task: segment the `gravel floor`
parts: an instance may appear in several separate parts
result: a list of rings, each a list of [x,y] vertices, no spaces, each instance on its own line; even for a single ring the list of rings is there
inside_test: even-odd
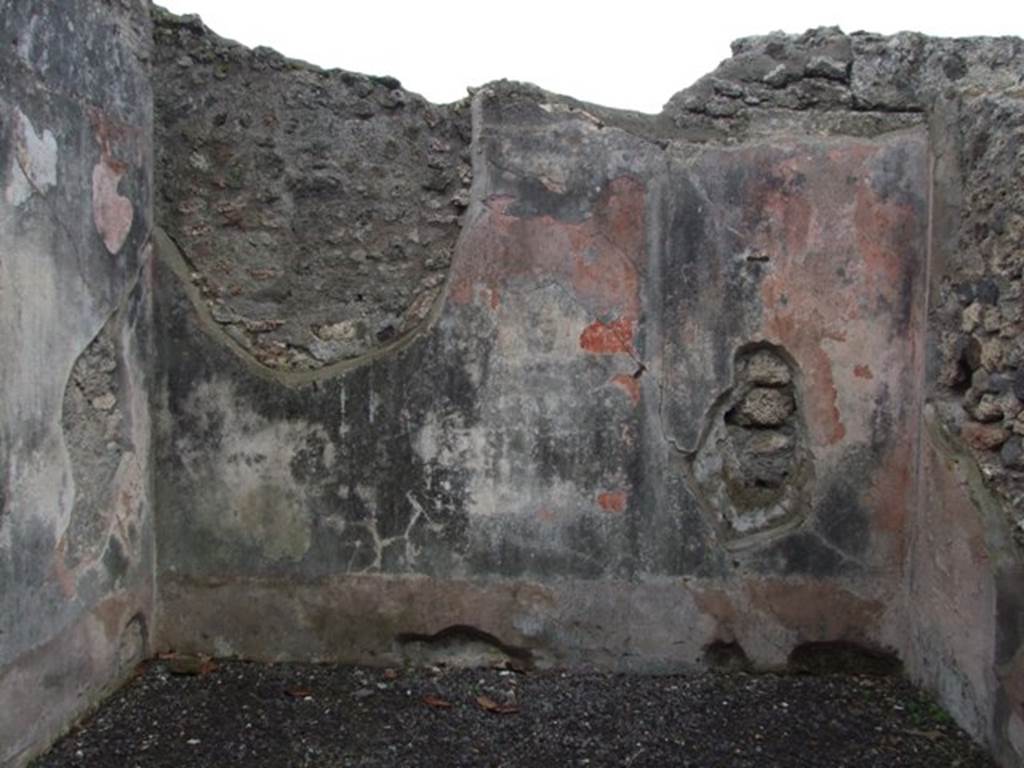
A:
[[[33,766],[187,766],[256,768],[277,766],[727,766],[731,768],[783,766],[926,766],[930,768],[994,766],[930,699],[900,678],[839,675],[751,675],[735,672],[689,676],[631,676],[590,673],[533,672],[521,674],[505,670],[388,670],[304,664],[211,663],[202,668],[182,668],[174,661],[153,662]]]

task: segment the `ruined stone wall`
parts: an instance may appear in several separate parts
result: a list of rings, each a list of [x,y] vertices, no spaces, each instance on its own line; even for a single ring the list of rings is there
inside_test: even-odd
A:
[[[1005,765],[1024,765],[1024,607],[1021,598],[1021,338],[1024,51],[1018,39],[950,40],[820,30],[739,40],[730,59],[651,116],[606,109],[519,83],[495,82],[450,105],[432,105],[388,78],[325,70],[220,39],[193,17],[178,18],[133,0],[52,4],[6,3],[0,27],[14,45],[0,48],[0,344],[5,344],[0,461],[0,762],[21,762],[151,650],[387,663],[452,658],[629,669],[686,669],[723,660],[774,669],[815,643],[854,643],[897,655]],[[154,257],[148,266],[152,140],[156,140]]]
[[[263,48],[252,51],[206,33],[197,17],[181,21],[157,11],[156,29],[158,204],[161,226],[182,251],[191,280],[215,323],[261,365],[280,370],[318,369],[391,348],[422,328],[442,289],[459,229],[457,220],[469,201],[469,106],[437,107],[400,88],[393,79],[317,70]]]
[[[148,384],[151,304],[144,274],[150,225],[151,153],[150,26],[146,4],[134,1],[37,3],[12,0],[0,3],[0,246],[0,596],[0,765],[21,765],[121,680],[149,653],[154,597]]]
[[[516,83],[486,85],[467,102],[432,108],[390,83],[316,69],[219,40],[194,20],[159,16],[156,31],[162,238],[157,282],[160,335],[158,530],[165,642],[179,649],[250,656],[396,661],[408,653],[404,640],[468,624],[543,663],[658,669],[701,665],[707,648],[731,645],[762,667],[780,666],[803,643],[845,641],[898,650],[904,636],[902,599],[919,405],[913,360],[921,358],[928,173],[926,132],[919,111],[896,108],[810,117],[764,100],[755,119],[733,126],[708,126],[698,112],[646,117],[585,105]],[[452,216],[454,252],[432,318],[381,347],[370,338],[316,367],[298,353],[322,325],[353,327],[385,311],[387,292],[365,290],[362,303],[337,292],[364,251],[378,253],[395,232],[423,231],[422,215],[441,206]],[[389,162],[388,130],[411,151],[443,141],[453,150],[418,166],[452,180],[442,195],[427,183],[397,199],[398,218],[360,212],[396,198],[389,175],[365,172]],[[422,274],[414,262],[372,260],[359,284],[416,295]],[[256,336],[297,353],[270,359],[222,310],[256,306],[283,323]],[[225,175],[257,149],[275,171],[267,197]],[[330,246],[331,273],[310,268],[313,242],[326,236],[328,217],[362,237]],[[289,190],[302,188],[316,221],[304,219]],[[274,265],[274,279],[246,281],[256,263]],[[333,182],[311,188],[313,165]],[[472,187],[463,164],[467,145],[472,155]],[[314,296],[306,275],[325,280]]]
[[[1000,77],[990,79],[983,88],[969,82],[947,90],[937,99],[931,115],[935,172],[927,384],[931,401],[925,411],[920,477],[922,492],[910,585],[915,671],[935,688],[973,732],[984,735],[1003,764],[1020,765],[1024,754],[1024,549],[1024,464],[1019,460],[1024,371],[1022,280],[1024,229],[1021,186],[1024,179],[1024,80],[1020,41],[1014,41],[1012,59],[1004,50]]]
[[[921,422],[908,541],[906,594],[907,632],[902,651],[911,675],[935,691],[965,727],[988,744],[1003,765],[1021,765],[1024,758],[1024,616],[1021,536],[1024,465],[1020,460],[1022,390],[1022,253],[1021,184],[1024,171],[1024,44],[1019,38],[936,40],[909,33],[887,38],[870,35],[841,36],[828,29],[796,37],[775,35],[736,42],[733,57],[691,90],[673,98],[667,108],[677,123],[720,132],[735,126],[746,135],[791,123],[796,113],[820,130],[858,133],[871,124],[893,126],[919,117],[928,127],[929,197],[926,321],[923,356],[904,363],[919,370]]]
[[[728,61],[651,116],[608,110],[516,83],[492,83],[456,105],[430,106],[389,80],[321,70],[217,39],[196,20],[159,15],[156,30],[161,193],[159,419],[160,578],[166,610],[162,639],[180,649],[251,656],[393,661],[415,657],[465,624],[521,661],[661,669],[707,663],[709,649],[771,668],[805,643],[848,641],[894,650],[1007,765],[1020,762],[1019,604],[1012,589],[1020,554],[1012,540],[1017,472],[1019,270],[1015,270],[1014,186],[1020,169],[1013,117],[1021,75],[1021,42],[843,34],[833,29],[741,40]]]

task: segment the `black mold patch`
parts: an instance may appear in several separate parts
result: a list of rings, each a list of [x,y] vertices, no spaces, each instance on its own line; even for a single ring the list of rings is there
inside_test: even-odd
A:
[[[1000,570],[996,572],[996,614],[995,663],[999,665],[1009,663],[1019,651],[1024,640],[1024,594],[1021,589],[1024,582],[1024,565]]]
[[[124,551],[123,545],[117,537],[111,536],[108,541],[107,547],[103,557],[103,564],[114,583],[116,583],[123,579],[127,572],[129,564],[129,561]]]
[[[664,414],[668,431],[684,451],[696,449],[701,425],[693,414],[707,412],[712,403],[709,394],[718,391],[731,376],[735,341],[749,337],[758,321],[761,307],[761,283],[766,272],[764,263],[736,257],[740,254],[758,256],[756,221],[747,219],[752,214],[724,201],[735,198],[752,199],[759,180],[755,170],[702,160],[692,167],[675,169],[672,179],[671,200],[660,246],[662,280],[658,288],[666,332],[661,352],[665,369],[672,372],[666,379]],[[670,331],[685,324],[700,326],[704,337],[713,341],[704,349],[696,348]],[[707,302],[709,294],[720,297],[717,302]],[[721,311],[721,306],[728,306],[731,311]]]
[[[15,173],[21,173],[17,168],[17,162],[14,154],[12,136],[13,121],[11,117],[14,113],[8,106],[5,100],[0,99],[0,187],[6,188],[9,184]]]
[[[847,573],[850,569],[850,564],[838,553],[826,545],[816,536],[809,532],[797,532],[767,546],[752,556],[752,567],[757,572],[767,574],[802,575],[823,578],[833,577]]]
[[[323,477],[326,473],[325,454],[328,442],[317,432],[312,432],[306,435],[304,445],[295,453],[290,464],[291,475],[298,483],[309,483]]]
[[[817,529],[825,540],[834,547],[853,557],[860,557],[867,553],[870,543],[870,521],[868,512],[861,503],[859,491],[845,480],[840,478],[832,481],[825,490],[819,506]]]
[[[666,483],[664,501],[657,503],[657,489],[652,487],[648,492],[655,498],[655,503],[645,506],[646,514],[636,522],[638,541],[638,570],[644,573],[656,573],[674,576],[692,575],[719,579],[726,574],[723,551],[716,543],[711,529],[701,511],[700,504],[689,485],[682,476],[670,475]],[[653,487],[654,477],[648,480]]]
[[[871,421],[870,445],[876,458],[881,458],[891,446],[893,435],[893,415],[892,400],[888,384],[884,384],[875,398]]]
[[[590,199],[569,193],[558,193],[550,191],[535,179],[519,179],[517,186],[518,197],[508,210],[509,215],[522,218],[532,218],[542,216],[549,216],[563,222],[579,222],[585,219],[596,198]],[[588,191],[594,187],[592,183],[582,191]],[[503,169],[495,168],[499,172]]]
[[[2,531],[6,519],[8,515],[8,486],[10,482],[8,465],[9,457],[4,438],[0,434],[0,531]]]
[[[318,516],[314,519],[312,543],[306,557],[312,562],[333,564],[336,569],[351,573],[366,571],[374,566],[375,560],[374,539],[368,527],[348,521],[345,513]]]
[[[918,153],[913,158],[906,144],[895,144],[889,151],[882,153],[871,170],[870,183],[872,191],[884,202],[912,206],[919,211],[924,203],[920,191],[910,180],[916,180],[920,176],[909,167],[917,159]]]
[[[478,421],[479,397],[464,364],[462,349],[453,354],[436,335],[427,336],[402,351],[329,380],[290,388],[252,373],[218,340],[194,331],[196,319],[174,278],[165,268],[157,305],[175,343],[173,366],[165,354],[161,362],[169,382],[166,405],[174,433],[158,435],[158,444],[169,470],[158,478],[159,495],[173,512],[163,517],[159,542],[166,561],[203,571],[217,567],[239,568],[244,572],[269,572],[313,577],[327,573],[371,571],[449,574],[467,545],[467,468],[423,460],[414,446],[415,436],[431,414],[439,414],[468,430]],[[304,423],[310,425],[291,447],[287,493],[310,519],[310,547],[300,559],[287,562],[265,558],[258,542],[209,540],[209,517],[220,513],[208,499],[230,497],[232,484],[212,477],[208,488],[195,488],[178,454],[182,446],[199,456],[221,452],[229,436],[239,446],[238,460],[248,464],[262,457],[245,453],[246,434],[225,435],[231,408],[245,421],[251,413],[271,426]],[[201,401],[196,394],[207,381],[231,392],[231,402]],[[480,351],[466,347],[465,355]]]

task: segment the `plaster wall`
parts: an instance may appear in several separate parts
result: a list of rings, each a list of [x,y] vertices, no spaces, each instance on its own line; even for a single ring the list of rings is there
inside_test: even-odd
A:
[[[642,133],[629,120],[528,86],[501,83],[479,89],[469,104],[442,108],[471,118],[472,185],[447,279],[426,326],[391,346],[318,369],[265,364],[216,313],[233,291],[210,294],[172,197],[163,201],[170,228],[158,242],[159,381],[157,494],[163,641],[177,650],[265,658],[399,661],[409,653],[405,640],[468,625],[530,655],[534,663],[660,670],[701,666],[708,646],[735,643],[758,667],[781,667],[802,643],[847,641],[898,652],[903,635],[902,583],[919,403],[912,362],[920,357],[927,216],[927,139],[923,126],[902,123],[866,136],[770,133],[699,142],[682,129],[665,139],[652,122]],[[164,157],[219,145],[217,70],[252,72],[272,91],[307,87],[303,65],[283,63],[267,76],[262,55],[200,36],[194,24],[167,20],[164,27],[167,92],[180,96],[182,77],[196,86],[191,99],[168,102]],[[350,156],[372,157],[370,144],[338,142],[325,147],[322,163],[343,190]],[[248,202],[232,215],[230,236],[256,259],[263,230]],[[216,183],[189,188],[196,227],[221,193]],[[356,85],[324,75],[324,112]],[[289,101],[251,115],[254,125],[280,125]],[[292,144],[272,137],[260,145],[291,168]],[[221,257],[225,282],[246,269],[234,246]],[[424,120],[415,110],[401,118],[346,114],[347,120]],[[177,191],[185,182],[174,166],[166,177]]]
[[[651,116],[620,112],[502,80],[457,103],[433,106],[392,79],[321,69],[218,38],[199,22],[138,2],[2,3],[0,67],[0,409],[0,762],[20,766],[155,650],[257,658],[394,663],[444,660],[662,671],[729,662],[781,669],[807,643],[846,643],[896,655],[1005,766],[1024,765],[1024,605],[1021,601],[1022,377],[1022,102],[1024,47],[1019,39],[942,40],[822,30],[737,40],[732,57]]]
[[[151,95],[148,71],[151,34],[147,5],[140,2],[108,3],[0,2],[0,197],[0,461],[0,765],[22,765],[135,668],[149,653],[154,610],[154,593],[148,385],[150,304],[146,276],[151,209]]]
[[[889,37],[827,29],[738,40],[731,58],[652,116],[618,112],[516,83],[494,83],[455,105],[426,107],[391,81],[317,70],[213,37],[198,21],[159,17],[157,74],[163,195],[158,300],[164,350],[159,359],[160,565],[167,643],[192,652],[392,662],[420,654],[423,640],[469,626],[533,662],[663,670],[707,663],[707,648],[739,648],[759,667],[778,667],[803,642],[847,641],[895,652],[1003,762],[1019,765],[1017,552],[1020,329],[1017,95],[1024,79],[1019,39],[934,40],[912,33]],[[295,328],[295,298],[308,295],[303,251],[275,260],[283,227],[301,244],[324,235],[299,209],[366,211],[358,199],[393,200],[386,182],[358,171],[377,162],[388,130],[429,136],[432,206],[458,221],[457,241],[444,228],[422,240],[423,221],[383,209],[335,229],[330,244],[362,280],[405,280],[386,294],[343,282],[339,294],[315,299],[313,336],[345,331],[328,358],[310,363],[324,347]],[[226,169],[246,164],[245,140],[257,134],[256,147],[302,194],[232,195],[232,180],[193,174],[181,160],[229,151]],[[453,244],[441,291],[422,295],[416,249],[394,249],[395,235],[412,243]],[[365,335],[399,295],[428,296],[398,334]],[[333,124],[317,141],[316,189],[310,187],[306,149],[278,129]],[[226,83],[234,77],[281,98],[232,113]],[[225,243],[215,264],[192,244],[209,233]],[[272,276],[246,265],[274,261]]]

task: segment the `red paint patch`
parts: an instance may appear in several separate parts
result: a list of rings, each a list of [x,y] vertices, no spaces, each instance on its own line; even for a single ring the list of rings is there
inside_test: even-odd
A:
[[[920,238],[920,212],[876,191],[866,180],[888,151],[853,140],[812,162],[785,159],[771,163],[765,177],[782,180],[750,194],[762,204],[748,206],[753,210],[765,209],[773,215],[758,231],[765,236],[755,244],[769,258],[767,272],[762,281],[762,335],[786,347],[804,372],[805,417],[814,446],[835,445],[847,436],[847,418],[854,424],[862,415],[855,405],[849,414],[840,412],[840,402],[852,402],[838,395],[849,380],[837,382],[838,370],[865,381],[891,374],[888,370],[876,373],[862,362],[866,353],[879,348],[898,330],[907,354],[914,355],[913,330],[897,325],[906,321],[898,308],[879,312],[879,307],[904,308],[909,295],[915,306],[920,297],[907,277],[907,254],[916,252]],[[843,348],[848,333],[854,343]],[[916,317],[913,307],[906,318]]]
[[[634,323],[630,318],[621,318],[610,323],[596,322],[586,327],[581,334],[579,343],[582,349],[593,354],[615,354],[620,353],[633,354],[633,345]]]
[[[626,492],[620,490],[616,491],[610,491],[599,493],[597,497],[597,504],[605,511],[610,512],[621,513],[625,511],[627,503],[628,497]]]
[[[854,376],[858,378],[870,380],[874,378],[871,370],[868,365],[858,365],[854,367]]]
[[[645,255],[644,244],[645,226],[644,222],[645,194],[643,185],[633,178],[621,177],[611,181],[594,206],[592,215],[579,222],[566,222],[550,216],[522,217],[513,214],[514,198],[498,195],[486,199],[481,217],[467,228],[455,259],[449,297],[456,304],[475,303],[494,307],[498,290],[503,298],[511,292],[528,290],[539,282],[553,282],[565,288],[594,316],[615,316],[635,322],[639,315],[640,283]],[[626,336],[632,343],[632,331]]]
[[[104,159],[94,167],[92,178],[92,201],[95,226],[109,252],[114,255],[121,249],[130,231],[133,218],[133,206],[129,199],[118,192],[118,186],[124,174],[123,165]]]
[[[877,563],[887,561],[893,564],[903,562],[907,543],[904,530],[911,503],[910,497],[915,477],[910,438],[904,434],[878,459],[878,466],[864,501],[864,507],[871,510],[872,549]]]
[[[476,286],[476,297],[474,303],[480,306],[484,306],[489,307],[492,312],[496,312],[499,308],[501,303],[499,290],[494,286]]]
[[[612,378],[612,384],[620,389],[630,396],[634,404],[638,404],[640,399],[640,380],[633,375],[629,374],[618,374]]]
[[[909,207],[880,199],[868,185],[861,185],[858,190],[854,215],[856,245],[864,266],[864,277],[868,287],[883,296],[890,297],[894,295],[896,288],[904,282],[903,272],[905,268],[902,249],[893,246],[911,242],[916,236],[914,211]]]
[[[94,224],[108,251],[114,255],[121,249],[130,231],[133,218],[133,207],[129,198],[121,195],[118,191],[119,184],[131,165],[120,158],[133,155],[137,163],[142,161],[141,147],[142,143],[138,129],[111,120],[99,110],[90,109],[89,116],[95,139],[100,148],[100,159],[93,169],[92,180],[92,200]]]
[[[776,259],[796,256],[806,251],[813,211],[811,203],[801,189],[799,161],[787,159],[778,162],[755,160],[759,171],[758,180],[750,190],[754,203],[747,211],[747,217],[761,217],[755,231],[759,251],[770,254]]]

